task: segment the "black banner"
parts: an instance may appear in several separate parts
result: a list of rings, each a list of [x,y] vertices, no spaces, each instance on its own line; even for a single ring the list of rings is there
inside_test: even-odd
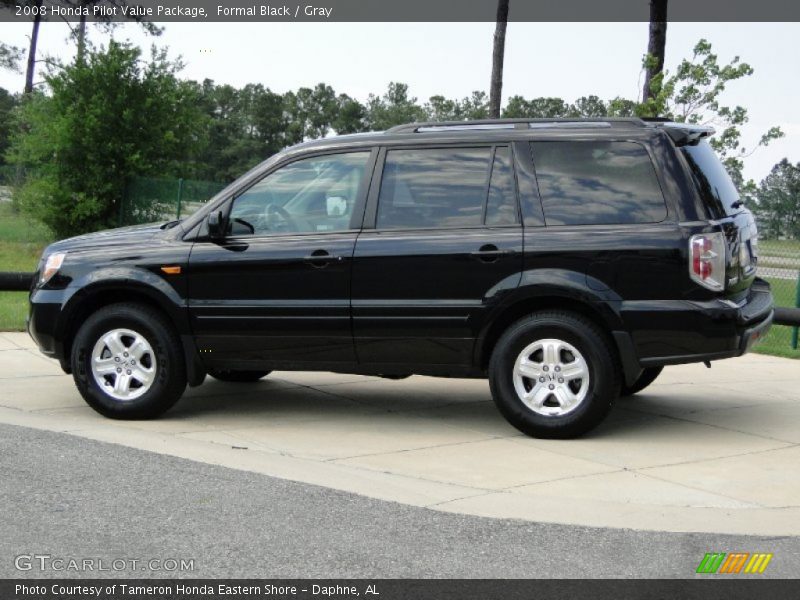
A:
[[[99,600],[225,600],[261,598],[276,600],[352,600],[356,599],[389,600],[411,599],[418,600],[547,600],[551,599],[588,600],[614,600],[628,598],[648,600],[684,599],[713,600],[763,599],[778,600],[796,598],[800,587],[795,580],[766,580],[755,578],[710,576],[702,579],[686,580],[382,580],[182,580],[169,579],[131,580],[96,579],[76,580],[0,580],[0,597],[4,600],[84,600],[92,598]]]
[[[288,22],[296,21],[338,22],[486,22],[496,20],[496,0],[309,0],[305,1],[259,0],[131,0],[116,2],[77,2],[66,0],[48,0],[37,7],[35,2],[17,0],[16,4],[0,9],[0,22],[23,22],[31,20],[37,13],[46,20],[89,21],[120,21],[136,19],[158,22]],[[649,20],[649,0],[512,0],[508,20],[520,22],[644,22]],[[749,22],[800,21],[800,3],[784,0],[668,0],[668,20],[674,22]]]

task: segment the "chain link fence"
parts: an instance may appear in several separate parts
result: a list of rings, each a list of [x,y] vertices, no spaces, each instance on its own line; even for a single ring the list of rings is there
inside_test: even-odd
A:
[[[22,179],[22,173],[16,167],[9,165],[0,165],[0,202],[12,201],[12,191]]]
[[[763,230],[760,234],[759,248],[758,275],[770,282],[777,307],[800,308],[800,239],[783,239],[764,237]],[[761,344],[762,348],[776,354],[800,358],[800,352],[798,336],[798,327],[774,326]]]
[[[18,180],[19,169],[12,165],[7,165],[3,164],[5,165],[0,165],[0,186],[14,186]]]
[[[129,182],[119,213],[119,222],[120,226],[183,218],[190,215],[226,186],[226,183],[188,179],[179,179],[136,177]]]

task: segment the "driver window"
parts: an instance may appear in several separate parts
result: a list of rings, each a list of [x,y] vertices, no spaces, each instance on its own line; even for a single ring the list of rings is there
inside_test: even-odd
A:
[[[235,199],[228,219],[228,235],[265,235],[279,233],[294,233],[340,231],[349,229],[351,216],[370,152],[350,153],[320,156],[296,161],[270,174]]]

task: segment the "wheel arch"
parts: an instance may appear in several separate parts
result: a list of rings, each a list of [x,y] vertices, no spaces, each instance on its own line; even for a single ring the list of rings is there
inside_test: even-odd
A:
[[[63,346],[61,361],[62,367],[67,372],[71,372],[71,361],[72,345],[80,327],[91,314],[106,306],[119,303],[134,303],[143,305],[159,311],[175,329],[180,339],[190,385],[197,385],[197,380],[202,380],[206,374],[200,362],[190,329],[188,315],[176,292],[162,280],[158,279],[160,284],[169,288],[167,292],[141,280],[121,279],[111,279],[93,283],[81,288],[66,301],[62,310],[60,330],[57,334]]]
[[[474,351],[473,364],[479,370],[485,372],[492,352],[502,333],[514,322],[532,312],[551,309],[570,310],[590,320],[607,333],[613,342],[613,346],[621,356],[627,372],[628,347],[621,347],[617,334],[621,332],[627,337],[619,311],[622,299],[616,292],[597,279],[583,272],[567,268],[531,268],[521,272],[518,287],[508,294],[489,312],[480,329]]]

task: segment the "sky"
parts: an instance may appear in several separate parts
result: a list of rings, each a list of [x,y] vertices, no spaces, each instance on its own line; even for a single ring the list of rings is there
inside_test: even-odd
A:
[[[181,56],[186,64],[183,77],[241,86],[247,83],[260,83],[278,93],[323,82],[364,102],[370,93],[382,94],[391,80],[409,84],[411,94],[423,101],[435,94],[458,99],[476,90],[489,90],[493,23],[167,23],[162,37],[148,38],[135,23],[117,27],[113,37],[143,46],[169,46],[171,57]],[[756,152],[745,161],[745,176],[760,181],[777,161],[785,157],[795,163],[800,162],[800,77],[800,23],[669,23],[667,36],[666,69],[672,71],[701,37],[709,40],[723,63],[738,55],[755,69],[752,76],[730,84],[722,98],[723,104],[748,107],[751,121],[743,128],[743,145],[750,149],[770,126],[779,125],[787,136]],[[641,59],[647,44],[647,23],[508,23],[503,96],[557,96],[569,101],[592,93],[606,100],[618,96],[634,99],[641,95]],[[40,56],[49,55],[70,59],[75,45],[69,42],[67,24],[45,21],[40,30]],[[0,23],[0,37],[5,43],[27,47],[30,24]],[[0,71],[0,87],[15,91],[23,89],[24,75]],[[106,42],[109,37],[92,25],[88,34],[95,45]]]

